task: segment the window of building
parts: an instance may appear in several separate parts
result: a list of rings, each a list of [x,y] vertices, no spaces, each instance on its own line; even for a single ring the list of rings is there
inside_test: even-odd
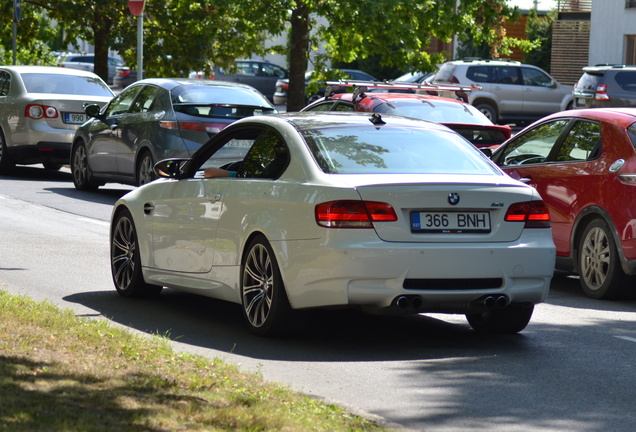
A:
[[[626,47],[625,64],[629,64],[631,65],[636,64],[636,35],[626,35]]]

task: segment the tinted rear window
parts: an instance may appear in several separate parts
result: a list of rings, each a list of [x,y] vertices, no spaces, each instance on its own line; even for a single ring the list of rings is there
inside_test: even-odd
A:
[[[28,93],[43,93],[69,95],[84,95],[113,97],[113,95],[109,88],[99,78],[81,76],[38,73],[23,73],[21,76]]]
[[[595,92],[604,74],[598,74],[584,73],[576,84],[576,88],[580,90],[594,90]]]
[[[386,125],[378,128],[371,126],[328,127],[317,129],[309,129],[301,131],[318,165],[325,173],[336,174],[456,174],[483,175],[495,175],[499,174],[482,154],[458,135],[449,131],[422,129]]]
[[[180,86],[172,90],[171,97],[173,104],[196,104],[205,105],[216,104],[239,105],[271,107],[269,103],[265,97],[254,91],[248,89],[237,87],[231,87],[196,85],[198,86]]]
[[[484,115],[471,105],[456,103],[450,103],[429,99],[431,100],[411,101],[392,101],[378,106],[375,110],[376,112],[387,113],[436,122],[441,123],[464,123],[486,125],[492,125],[491,121],[487,119]]]

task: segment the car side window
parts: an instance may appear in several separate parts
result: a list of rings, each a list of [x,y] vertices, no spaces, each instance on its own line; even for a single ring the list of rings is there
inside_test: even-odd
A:
[[[0,71],[0,96],[7,96],[9,91],[11,81],[11,77],[10,74],[4,71]]]
[[[160,111],[165,108],[165,104],[161,102],[163,90],[157,87],[149,85],[143,88],[139,95],[135,100],[130,110],[131,113],[144,113],[152,111]]]
[[[318,111],[331,111],[334,104],[333,101],[326,101],[323,103],[321,103],[314,106],[309,109],[305,110],[308,111],[313,111],[311,112]]]
[[[546,123],[517,137],[508,143],[503,151],[502,155],[497,159],[499,164],[504,166],[534,164],[544,162],[550,154],[569,123],[569,119],[565,119]]]
[[[265,129],[258,137],[246,155],[238,170],[237,177],[256,178],[267,178],[276,179],[283,173],[289,162],[289,151],[282,137],[272,129]]]
[[[472,66],[468,68],[466,75],[469,80],[480,83],[489,83],[494,80],[493,67],[491,66]]]
[[[106,116],[113,116],[123,114],[128,112],[139,90],[139,86],[135,86],[126,89],[119,94],[109,105],[105,112]]]
[[[495,69],[496,71],[496,75],[492,82],[499,84],[519,84],[520,81],[519,76],[519,68],[515,66],[500,66]]]
[[[530,86],[534,86],[549,87],[552,85],[552,79],[548,75],[537,69],[525,67],[522,67],[521,70],[524,85]]]
[[[600,155],[601,137],[601,129],[599,124],[595,122],[585,121],[577,121],[568,133],[566,137],[554,156],[554,160],[562,162],[573,161],[583,161],[595,159]]]

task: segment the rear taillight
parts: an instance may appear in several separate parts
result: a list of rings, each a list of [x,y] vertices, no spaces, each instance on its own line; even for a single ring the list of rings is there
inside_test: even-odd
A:
[[[607,85],[603,84],[602,84],[598,86],[597,87],[595,97],[596,100],[601,100],[606,101],[610,100],[610,98],[607,93]]]
[[[535,201],[516,203],[512,204],[509,208],[504,219],[509,222],[525,222],[525,228],[547,228],[551,227],[550,215],[547,207],[542,200]]]
[[[450,83],[453,84],[459,84],[459,81],[456,76],[452,76],[450,80]]]
[[[26,106],[25,112],[25,116],[35,119],[46,118],[58,118],[58,112],[56,108],[49,106],[42,105],[36,104],[30,104]]]
[[[177,129],[189,131],[204,132],[211,134],[215,134],[219,132],[223,129],[229,124],[225,123],[201,122],[189,121],[183,121],[179,122],[175,121],[160,121],[159,124],[161,128],[168,129]]]
[[[118,76],[122,77],[126,77],[126,76],[130,75],[131,71],[129,70],[123,70],[118,73]]]
[[[284,82],[286,83],[281,83],[280,87],[284,90],[288,90],[289,87],[289,83],[288,83]]]
[[[341,200],[327,202],[316,205],[315,210],[315,215],[317,224],[324,227],[333,228],[373,228],[373,222],[388,222],[397,220],[397,216],[392,206],[386,203],[365,201],[349,200]]]

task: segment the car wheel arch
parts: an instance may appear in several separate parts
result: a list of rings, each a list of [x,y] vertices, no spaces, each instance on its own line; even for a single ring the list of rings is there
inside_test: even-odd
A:
[[[272,243],[267,235],[261,230],[255,230],[245,237],[243,241],[241,246],[240,261],[240,267],[242,267],[246,262],[249,252],[248,246],[252,243],[254,239],[258,237],[262,237],[271,247],[279,267],[280,276],[283,281],[283,286],[289,300],[293,308],[293,303],[289,296],[288,286],[286,282],[285,274],[281,270],[281,264],[288,260],[282,257],[281,258],[279,251]]]
[[[573,260],[574,271],[580,272],[580,264],[578,260],[580,242],[586,228],[594,219],[600,219],[606,222],[609,227],[617,249],[623,271],[628,274],[632,273],[629,265],[626,259],[619,233],[609,213],[603,208],[599,206],[590,206],[581,211],[573,226],[570,243],[570,255]]]

